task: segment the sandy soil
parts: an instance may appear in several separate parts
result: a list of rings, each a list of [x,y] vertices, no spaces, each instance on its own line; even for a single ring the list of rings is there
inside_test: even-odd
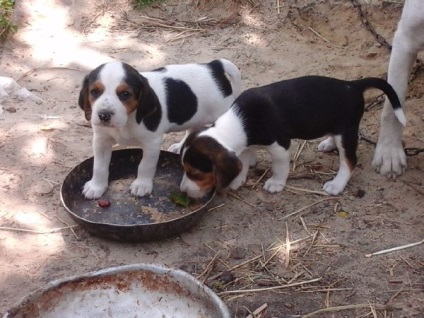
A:
[[[211,206],[223,206],[208,213],[199,225],[177,237],[153,243],[127,244],[104,240],[91,235],[80,227],[69,228],[73,223],[60,203],[60,185],[70,169],[91,155],[91,132],[76,102],[83,76],[99,64],[114,59],[122,60],[141,70],[147,70],[171,63],[204,62],[221,57],[230,59],[242,69],[243,89],[309,73],[352,79],[367,76],[385,76],[389,53],[363,25],[357,11],[349,1],[280,1],[282,7],[277,10],[274,1],[259,1],[257,6],[199,1],[169,1],[141,11],[134,11],[125,1],[39,0],[18,0],[16,16],[20,26],[19,32],[2,45],[0,76],[9,76],[45,101],[41,104],[12,97],[3,102],[0,120],[0,312],[4,312],[28,293],[55,279],[117,265],[143,262],[164,264],[183,269],[203,280],[225,300],[234,317],[244,317],[265,303],[268,308],[257,317],[296,317],[325,308],[360,304],[363,308],[318,314],[313,317],[424,317],[424,255],[422,246],[369,258],[364,254],[423,240],[424,155],[408,157],[409,170],[395,182],[377,174],[370,167],[375,146],[362,140],[358,148],[359,164],[343,195],[316,203],[329,197],[290,188],[280,194],[271,195],[261,190],[261,176],[269,166],[269,157],[261,152],[259,164],[250,172],[248,184],[237,192],[222,194],[215,198]],[[338,167],[338,155],[316,153],[317,141],[307,142],[295,158],[300,141],[293,143],[293,172],[288,183],[290,187],[319,191]],[[407,104],[408,127],[405,131],[406,147],[424,147],[423,133],[424,75],[421,69],[412,83]],[[401,5],[392,2],[375,0],[363,5],[368,20],[390,43],[401,11]],[[381,104],[366,111],[361,127],[362,134],[372,141],[377,140]],[[165,138],[164,149],[181,134],[173,134]],[[366,100],[371,103],[380,92],[370,92]],[[301,214],[285,219],[290,214],[310,205]],[[247,264],[230,271],[229,269],[243,262]],[[252,292],[228,292],[257,288]]]

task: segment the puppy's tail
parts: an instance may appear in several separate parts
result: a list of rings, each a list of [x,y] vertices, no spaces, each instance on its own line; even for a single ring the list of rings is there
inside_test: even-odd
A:
[[[232,86],[234,95],[237,97],[241,92],[241,73],[237,66],[230,61],[225,59],[219,59],[222,64],[225,72],[230,78],[229,77]]]
[[[407,122],[407,120],[402,108],[400,101],[397,94],[393,88],[386,80],[379,78],[369,77],[371,78],[366,78],[354,81],[351,82],[353,86],[363,91],[367,90],[369,88],[376,88],[384,92],[388,98],[393,108],[395,115],[398,119],[401,124],[405,127]]]

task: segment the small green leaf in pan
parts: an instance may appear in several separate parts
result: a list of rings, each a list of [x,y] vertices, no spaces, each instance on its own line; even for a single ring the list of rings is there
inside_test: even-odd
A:
[[[187,207],[191,204],[191,200],[186,194],[182,193],[171,193],[170,196],[170,198],[175,204]]]

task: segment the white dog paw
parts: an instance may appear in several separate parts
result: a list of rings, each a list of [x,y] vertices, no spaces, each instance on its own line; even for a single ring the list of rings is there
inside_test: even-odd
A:
[[[317,146],[318,151],[323,152],[328,152],[332,151],[337,148],[333,137],[329,137],[319,143],[318,148]]]
[[[92,180],[90,180],[84,185],[83,190],[82,192],[87,199],[96,199],[101,197],[106,190],[108,184],[104,184],[96,183]]]
[[[337,195],[341,193],[344,189],[345,185],[343,184],[341,184],[335,180],[332,180],[325,183],[323,189],[325,192],[331,195]]]
[[[395,179],[402,174],[403,174],[407,167],[406,155],[402,146],[403,145],[388,145],[380,146],[378,144],[376,150],[372,163],[373,168],[382,175],[386,176],[386,177]]]
[[[152,180],[149,180],[137,178],[132,183],[130,187],[131,193],[132,195],[141,197],[149,194],[152,192],[153,184]]]
[[[285,186],[283,182],[276,180],[271,177],[271,178],[266,181],[263,188],[267,191],[271,193],[281,192],[284,188],[284,186]]]
[[[229,188],[233,190],[237,190],[239,188],[243,185],[245,184],[246,180],[246,176],[241,176],[239,175],[230,183]]]
[[[176,143],[172,145],[168,148],[168,151],[173,153],[180,154],[181,148],[182,147],[181,143]]]

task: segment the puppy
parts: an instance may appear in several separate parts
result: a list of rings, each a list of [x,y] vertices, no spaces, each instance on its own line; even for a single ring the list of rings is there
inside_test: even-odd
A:
[[[408,82],[414,62],[419,51],[424,49],[424,1],[420,0],[406,0],[401,17],[396,31],[394,35],[392,50],[388,71],[388,81],[397,93],[402,104],[404,104],[408,86]],[[403,173],[407,166],[406,156],[402,144],[402,127],[395,116],[389,100],[386,98],[382,113],[379,137],[375,153],[372,164],[376,171],[390,178],[395,178]]]
[[[396,115],[401,123],[405,124],[406,120],[396,93],[386,81],[378,78],[368,78],[352,81],[345,81],[332,78],[316,76],[307,76],[279,82],[245,91],[238,97],[231,108],[216,121],[212,127],[194,132],[187,139],[182,149],[182,162],[185,172],[180,188],[190,196],[196,198],[201,197],[213,188],[224,188],[229,185],[231,189],[236,189],[245,183],[249,165],[257,147],[265,148],[270,154],[272,161],[272,177],[265,182],[264,189],[271,193],[283,191],[289,173],[290,163],[289,147],[292,138],[309,140],[328,135],[332,136],[320,145],[321,150],[330,150],[337,147],[340,158],[340,166],[336,177],[324,185],[324,189],[328,194],[336,195],[342,192],[350,178],[357,161],[356,151],[358,142],[358,134],[359,124],[364,111],[364,103],[363,92],[369,88],[378,88],[384,92],[392,103]]]
[[[89,73],[84,79],[79,98],[79,105],[84,110],[86,119],[91,121],[93,132],[94,165],[92,179],[85,184],[83,193],[87,199],[100,198],[108,186],[109,165],[113,145],[117,143],[125,145],[137,145],[143,149],[143,156],[138,168],[137,178],[130,185],[131,193],[136,196],[144,196],[151,193],[154,176],[164,133],[197,128],[213,122],[229,108],[240,92],[241,78],[239,69],[229,60],[219,59],[206,64],[169,65],[153,71],[140,73],[126,63],[114,62],[101,65]],[[182,143],[171,146],[170,151],[179,152]]]

